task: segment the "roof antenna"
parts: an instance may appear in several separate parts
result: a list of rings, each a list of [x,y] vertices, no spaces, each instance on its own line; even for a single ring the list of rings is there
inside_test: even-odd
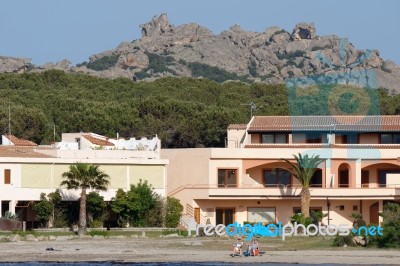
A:
[[[9,134],[9,138],[11,138],[11,112],[10,103],[9,105],[9,109],[8,107],[9,111],[9,118],[8,121],[9,119],[8,124]],[[10,140],[11,142],[11,139]]]
[[[249,104],[242,104],[240,105],[245,105],[250,107],[250,120],[253,116],[253,112],[256,112],[257,111],[257,107],[256,103],[252,102]]]

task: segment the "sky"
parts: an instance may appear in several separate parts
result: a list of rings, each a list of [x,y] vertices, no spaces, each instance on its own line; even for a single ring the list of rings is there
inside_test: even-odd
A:
[[[32,64],[41,65],[47,62],[56,62],[66,58],[75,64],[87,61],[91,55],[117,47],[122,41],[131,41],[141,37],[139,25],[150,21],[153,16],[167,13],[171,24],[178,25],[194,22],[210,29],[214,34],[218,34],[238,23],[244,30],[260,32],[271,26],[278,26],[290,32],[298,22],[314,22],[318,35],[336,35],[347,38],[358,49],[378,49],[382,58],[400,63],[399,45],[400,41],[400,1],[394,0],[331,0],[219,0],[201,0],[196,1],[184,0],[61,0],[0,0],[0,56],[8,56],[32,59]]]

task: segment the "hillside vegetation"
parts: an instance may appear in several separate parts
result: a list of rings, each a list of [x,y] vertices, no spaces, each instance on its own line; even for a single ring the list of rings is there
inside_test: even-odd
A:
[[[121,78],[110,80],[79,74],[68,74],[62,71],[52,70],[41,73],[9,74],[0,74],[0,129],[2,134],[8,133],[8,106],[11,105],[11,116],[12,134],[43,144],[48,144],[53,141],[53,125],[55,124],[57,142],[63,132],[93,132],[116,138],[117,131],[121,137],[133,136],[137,137],[158,135],[162,139],[163,147],[211,147],[224,146],[227,125],[231,123],[247,123],[250,116],[250,103],[255,102],[259,107],[254,115],[289,115],[289,108],[285,85],[254,84],[250,85],[234,82],[220,84],[204,79],[180,78],[164,78],[151,82],[133,82],[128,79]],[[381,114],[400,114],[400,96],[391,96],[381,89],[380,96]],[[328,110],[321,105],[304,102],[304,109],[310,108],[310,114],[329,114]]]

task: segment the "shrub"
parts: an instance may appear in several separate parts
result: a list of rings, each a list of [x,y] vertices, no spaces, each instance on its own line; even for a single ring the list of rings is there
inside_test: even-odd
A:
[[[322,47],[320,46],[315,46],[310,50],[312,51],[316,51],[328,49],[332,49],[333,47],[332,45],[328,44]]]
[[[250,82],[252,81],[248,80],[246,76],[239,76],[235,73],[229,72],[225,70],[219,68],[210,66],[209,65],[196,62],[190,62],[192,63],[188,63],[189,68],[192,72],[193,77],[203,77],[212,80],[216,82],[221,83],[228,80],[239,80],[243,82]]]
[[[346,245],[349,246],[356,246],[356,245],[353,240],[353,234],[351,234],[344,236],[336,235],[334,239],[333,240],[333,246],[341,246],[341,247]]]
[[[89,227],[92,228],[102,228],[103,226],[104,221],[103,220],[99,220],[95,219],[89,222]]]
[[[168,68],[168,65],[170,65],[174,64],[175,60],[172,56],[160,55],[146,52],[146,56],[147,55],[149,60],[149,64],[146,71],[152,68],[154,73],[158,73],[169,72],[175,75],[177,75],[178,74],[174,71]]]
[[[383,229],[383,236],[377,236],[377,242],[379,247],[390,248],[396,248],[400,247],[400,205],[397,203],[389,203],[383,207],[385,208],[381,214],[382,218],[383,216],[383,221],[382,225]]]
[[[250,75],[252,75],[254,77],[258,76],[257,75],[257,65],[255,61],[253,60],[252,59],[249,65],[248,64],[248,68]]]
[[[117,62],[119,58],[119,55],[115,54],[117,55],[105,56],[92,62],[90,62],[86,64],[87,68],[98,71],[105,70],[110,68],[114,66]]]
[[[52,213],[53,213],[53,204],[49,201],[46,198],[46,197],[45,193],[41,193],[40,198],[41,200],[33,206],[33,209],[36,213],[36,218],[40,223],[42,227],[47,227],[47,225]]]
[[[178,226],[179,222],[183,209],[183,207],[178,199],[171,197],[167,197],[166,215],[165,219],[165,223],[166,227],[174,228]]]
[[[366,223],[364,219],[363,220],[363,215],[358,213],[351,213],[353,214],[349,217],[352,217],[354,219],[353,224],[353,228],[357,229],[362,226],[366,226]]]
[[[272,36],[269,38],[271,39],[276,35],[284,33],[288,33],[286,34],[290,35],[290,33],[283,29],[280,30],[275,32],[274,32]]]
[[[100,196],[97,192],[90,192],[87,196],[86,209],[88,214],[87,218],[88,218],[89,223],[96,221],[97,221],[97,225],[101,223],[102,228],[102,224],[106,217],[106,204],[104,200],[104,197]]]
[[[292,59],[296,57],[305,57],[303,56],[307,53],[304,51],[295,51],[295,52],[284,54],[277,54],[278,59],[283,60],[287,60]]]
[[[146,223],[145,221],[146,226],[153,227],[162,227],[164,222],[164,216],[163,218],[165,208],[164,199],[160,197],[158,195],[155,203],[151,211],[146,216]]]
[[[126,192],[119,188],[111,205],[112,210],[119,216],[119,220],[120,226],[124,226],[128,221],[131,226],[136,226],[140,227],[144,226],[148,226],[148,217],[152,211],[153,212],[156,205],[159,200],[159,195],[155,193],[153,187],[145,180],[143,183],[141,179],[137,185],[131,185],[130,190]]]

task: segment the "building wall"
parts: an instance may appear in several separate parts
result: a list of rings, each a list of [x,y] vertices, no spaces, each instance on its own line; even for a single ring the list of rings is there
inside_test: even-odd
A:
[[[275,223],[281,222],[285,224],[290,222],[290,218],[294,213],[294,208],[298,209],[301,207],[300,203],[300,199],[270,200],[266,199],[256,200],[238,200],[232,199],[230,200],[196,200],[196,206],[200,206],[201,214],[205,220],[209,219],[210,223],[216,225],[216,219],[215,210],[218,208],[232,208],[235,210],[234,221],[242,224],[244,222],[249,220],[249,208],[275,208]],[[341,224],[347,224],[351,226],[353,222],[351,215],[353,212],[360,213],[360,200],[329,200],[330,205],[329,208],[329,223],[338,225]],[[328,200],[312,200],[310,207],[312,209],[321,209],[324,214],[328,214]],[[371,202],[365,201],[363,204],[363,216],[369,220],[369,207],[372,201]],[[323,218],[322,224],[328,225],[328,218],[327,216]],[[357,210],[353,211],[353,206],[356,206]]]
[[[3,162],[0,165],[0,201],[10,201],[10,211],[14,212],[14,208],[19,201],[39,201],[41,192],[47,194],[55,191],[57,188],[61,188],[61,194],[64,200],[77,200],[80,196],[80,190],[68,190],[59,186],[62,180],[62,173],[69,171],[69,165],[76,162],[68,159],[52,158],[2,158]],[[99,169],[103,171],[110,176],[110,185],[108,191],[99,193],[108,201],[114,196],[118,188],[129,189],[131,184],[137,184],[140,179],[149,183],[156,190],[154,191],[162,196],[166,196],[166,184],[167,174],[166,167],[168,160],[127,160],[92,160],[88,159],[82,162],[99,164]],[[11,184],[4,184],[4,172],[5,168],[11,170]]]
[[[240,130],[232,129],[227,131],[227,147],[230,148],[239,148],[240,146],[240,144],[244,139],[245,134],[246,130]]]
[[[311,188],[312,199],[311,207],[321,207],[324,212],[328,213],[327,199],[330,203],[330,222],[335,224],[342,223],[353,223],[350,216],[354,212],[360,211],[363,204],[362,212],[369,220],[369,206],[375,202],[393,199],[399,195],[394,188],[383,188],[367,189],[361,188],[361,170],[366,167],[374,173],[378,169],[391,167],[395,169],[400,169],[400,164],[394,156],[393,149],[359,148],[314,148],[310,147],[300,148],[253,148],[241,149],[233,148],[187,149],[162,150],[162,155],[170,160],[168,168],[168,194],[180,199],[185,208],[185,214],[187,205],[191,208],[201,208],[202,222],[209,218],[211,222],[215,222],[215,208],[235,208],[235,218],[240,222],[246,221],[248,217],[247,208],[252,207],[263,206],[276,208],[276,220],[285,223],[293,213],[293,207],[300,207],[300,200],[291,198],[299,194],[301,185],[296,179],[292,178],[292,186],[284,189],[270,188],[263,188],[263,169],[286,168],[289,166],[280,158],[293,159],[293,155],[298,153],[317,154],[324,158],[332,157],[318,167],[322,169],[323,188]],[[238,177],[238,188],[217,188],[217,181],[218,169],[237,169]],[[349,168],[349,188],[338,188],[340,169]],[[370,174],[371,187],[377,175]],[[382,162],[390,162],[390,164],[382,164]],[[269,197],[268,201],[264,197]]]
[[[196,192],[196,197],[207,197],[208,195],[209,180],[210,174],[210,166],[209,166],[211,154],[211,149],[195,148],[197,149],[161,149],[161,157],[169,160],[172,164],[168,165],[167,170],[167,176],[168,176],[166,188],[167,194],[180,199],[186,211],[186,204],[193,204],[194,195],[184,190],[185,186],[190,186],[188,187],[196,186],[199,188]]]

